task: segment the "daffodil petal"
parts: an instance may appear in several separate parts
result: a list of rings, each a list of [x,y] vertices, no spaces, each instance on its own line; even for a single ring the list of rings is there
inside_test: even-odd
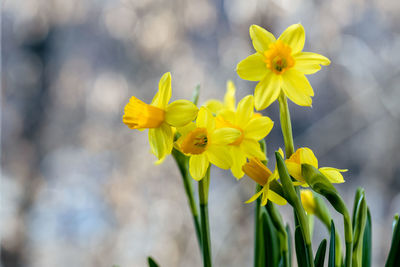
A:
[[[169,104],[166,109],[165,120],[167,123],[173,126],[178,127],[183,126],[194,120],[197,114],[198,110],[198,109],[191,101],[187,100],[178,100]]]
[[[263,28],[257,25],[251,25],[249,30],[253,45],[256,50],[257,51],[261,53],[269,49],[269,45],[275,42],[276,42],[276,38],[274,37],[272,33],[269,32]]]
[[[227,85],[226,92],[224,96],[224,107],[229,110],[233,111],[235,110],[236,102],[235,93],[236,89],[234,84],[231,80],[227,81]]]
[[[265,206],[267,204],[269,196],[270,191],[269,188],[269,184],[268,184],[263,187],[268,189],[266,191],[265,189],[262,195],[261,206]]]
[[[281,205],[286,205],[287,203],[286,199],[285,199],[278,194],[272,190],[270,188],[269,193],[269,197],[268,195],[269,200],[270,200],[276,204]]]
[[[235,112],[234,112],[230,110],[224,109],[218,114],[216,124],[217,122],[217,128],[221,128],[223,127],[218,127],[218,117],[222,118],[223,120],[228,122],[232,124],[234,124],[235,120]],[[224,125],[223,123],[220,125]]]
[[[246,153],[249,157],[255,157],[261,160],[266,160],[266,157],[264,152],[262,152],[261,148],[258,142],[254,140],[249,139],[245,139],[241,142],[240,147],[240,149]]]
[[[164,109],[165,109],[171,97],[171,76],[170,72],[166,72],[161,78],[159,82],[159,89],[152,101],[151,104],[159,108]]]
[[[347,171],[347,169],[343,170],[344,169],[338,169],[330,167],[323,167],[318,170],[322,173],[322,174],[326,176],[331,183],[343,183],[345,182],[343,177],[341,173]]]
[[[281,89],[281,84],[280,77],[272,72],[268,72],[268,73],[257,85],[255,89],[254,97],[255,103],[255,107],[257,110],[261,110],[266,108],[277,99],[280,93]]]
[[[206,154],[204,153],[202,154],[197,155],[193,155],[190,157],[189,164],[189,171],[191,175],[194,179],[198,181],[202,179],[205,175],[208,167],[209,165],[209,161]]]
[[[249,56],[240,62],[238,64],[236,69],[238,76],[242,78],[243,79],[253,81],[259,81],[263,79],[265,75],[269,72],[264,61],[264,57],[261,53],[256,53]]]
[[[260,196],[263,192],[261,189],[260,191],[253,195],[249,200],[245,201],[246,204],[253,202],[260,197]]]
[[[311,149],[306,147],[302,147],[301,149],[300,147],[300,154],[301,164],[309,164],[316,168],[318,168],[318,161],[316,157]]]
[[[297,75],[298,71],[294,70],[291,70],[284,74],[282,89],[289,99],[298,105],[303,106],[312,106],[312,100],[310,96],[314,95],[312,88],[304,74],[299,73],[303,76]]]
[[[269,134],[269,133],[273,127],[274,123],[269,117],[265,116],[261,117],[260,117],[252,119],[244,128],[244,134],[245,138],[249,139],[253,139],[257,141],[262,139]]]
[[[221,129],[216,129],[211,135],[209,142],[213,144],[224,145],[226,145],[232,143],[238,139],[240,137],[241,133],[238,129],[232,128],[219,128]]]
[[[239,179],[243,177],[244,173],[242,169],[243,165],[245,165],[246,161],[246,156],[241,150],[238,146],[230,146],[230,149],[232,161],[232,165],[231,169],[232,173],[235,178]]]
[[[149,141],[151,149],[153,153],[158,159],[162,159],[163,158],[167,155],[171,153],[172,148],[173,144],[173,134],[170,126],[165,123],[163,123],[160,127],[156,128],[153,128],[149,129]]]
[[[294,57],[296,63],[295,64],[295,69],[299,71],[304,74],[312,74],[320,70],[321,68],[320,64],[321,65],[328,65],[330,64],[330,60],[322,55],[310,52],[303,52],[296,54]]]
[[[238,103],[238,105],[236,113],[236,118],[235,125],[246,125],[250,120],[253,116],[254,112],[254,99],[252,95],[249,95],[245,97]]]
[[[206,102],[204,105],[208,110],[214,114],[218,114],[223,108],[223,103],[220,101],[215,99],[211,99],[207,101]]]
[[[197,127],[201,128],[205,128],[210,131],[211,129],[212,131],[215,127],[215,119],[212,115],[210,111],[206,108],[205,107],[201,107],[199,111],[197,116],[196,123]]]
[[[216,166],[223,169],[229,169],[232,165],[232,161],[228,146],[220,145],[210,145],[207,149],[206,153],[210,162]]]
[[[302,165],[292,162],[286,160],[285,163],[288,170],[289,174],[297,180],[301,182],[304,182],[304,178],[302,177],[301,166]]]
[[[290,46],[292,50],[292,54],[295,54],[299,52],[303,49],[305,41],[305,31],[302,25],[300,24],[294,24],[290,26],[281,34],[281,35],[278,39]]]

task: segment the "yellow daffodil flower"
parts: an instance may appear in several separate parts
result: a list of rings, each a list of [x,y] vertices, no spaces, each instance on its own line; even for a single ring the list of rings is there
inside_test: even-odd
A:
[[[233,82],[229,80],[227,83],[226,88],[226,92],[224,98],[224,102],[218,101],[220,100],[212,99],[208,100],[204,105],[206,107],[214,114],[218,114],[221,110],[223,110],[227,109],[233,111],[235,110],[236,101],[235,96],[235,90],[236,92],[235,86]]]
[[[159,160],[164,159],[169,153],[170,155],[173,145],[173,132],[172,127],[182,127],[195,119],[198,111],[198,108],[191,102],[187,100],[178,100],[168,104],[171,97],[171,76],[169,72],[163,75],[159,82],[159,90],[152,100],[151,104],[147,104],[133,96],[130,99],[124,110],[123,121],[129,128],[141,130],[148,128],[149,130],[149,140],[152,152]]]
[[[258,111],[264,109],[277,99],[282,90],[287,96],[291,100],[298,105],[305,106],[311,106],[312,102],[311,98],[314,94],[313,90],[304,74],[312,74],[320,70],[322,65],[329,65],[331,60],[319,54],[308,52],[302,52],[305,41],[305,32],[302,24],[294,24],[286,29],[277,40],[271,33],[259,26],[253,24],[250,28],[250,34],[256,53],[251,55],[242,61],[237,66],[237,73],[243,79],[254,81],[259,81],[255,89],[255,107]]]
[[[305,189],[300,191],[300,195],[302,203],[303,206],[306,212],[311,215],[315,214],[316,209],[316,205],[312,191],[308,189]]]
[[[189,171],[192,177],[196,180],[200,180],[204,177],[210,162],[215,165],[223,169],[228,169],[232,166],[232,161],[229,150],[227,145],[235,141],[242,134],[239,130],[232,128],[224,128],[216,129],[216,125],[215,118],[207,108],[201,106],[195,123],[191,123],[184,127],[177,129],[181,136],[176,143],[177,148],[190,158],[189,163]]]
[[[284,161],[288,169],[290,175],[298,181],[297,185],[306,185],[306,182],[302,175],[301,164],[309,164],[318,169],[318,161],[314,154],[312,150],[306,147],[299,148],[289,159]],[[338,169],[330,167],[322,167],[318,170],[332,183],[344,183],[344,179],[341,172],[346,172],[348,169]]]
[[[277,172],[272,173],[258,158],[252,158],[242,167],[244,172],[253,180],[257,183],[264,187],[247,201],[244,203],[249,203],[254,201],[262,195],[261,205],[267,205],[268,199],[275,203],[279,205],[284,205],[288,202],[284,198],[272,190],[270,190],[269,185],[273,180],[277,179]]]
[[[216,119],[217,124],[217,128],[229,127],[234,128],[239,130],[241,134],[235,141],[229,144],[230,153],[233,161],[231,169],[233,175],[237,178],[241,178],[244,174],[242,167],[246,162],[247,158],[255,157],[261,160],[266,160],[265,153],[262,151],[258,141],[262,139],[269,134],[274,124],[269,117],[254,113],[254,99],[252,95],[249,95],[242,99],[238,104],[236,111],[229,110],[225,109],[220,112]]]

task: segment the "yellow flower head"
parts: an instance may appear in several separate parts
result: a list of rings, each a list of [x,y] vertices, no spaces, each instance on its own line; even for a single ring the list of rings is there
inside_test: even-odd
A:
[[[203,105],[209,109],[212,113],[217,114],[222,110],[226,110],[225,109],[233,111],[235,110],[236,101],[235,96],[235,90],[236,92],[235,86],[233,82],[229,80],[227,83],[226,88],[226,92],[224,98],[224,102],[218,101],[220,100],[212,99],[209,100]]]
[[[311,149],[304,147],[299,149],[288,159],[284,161],[288,169],[290,175],[300,182],[296,184],[307,185],[305,180],[302,174],[301,168],[301,164],[309,164],[318,169],[318,165],[318,161]],[[344,179],[341,172],[346,172],[348,169],[338,169],[330,167],[320,167],[319,170],[322,174],[326,176],[328,180],[332,183],[343,183]]]
[[[241,134],[239,130],[232,128],[224,128],[216,129],[215,119],[207,108],[201,106],[195,123],[191,123],[182,128],[178,128],[178,132],[182,135],[181,136],[176,143],[177,148],[190,158],[189,163],[189,171],[192,177],[196,180],[201,180],[205,174],[210,162],[215,165],[223,169],[229,169],[233,163],[227,145],[235,141]]]
[[[253,24],[250,28],[250,34],[256,53],[251,55],[242,61],[237,66],[237,73],[243,79],[254,81],[259,81],[255,89],[255,107],[258,111],[264,109],[277,99],[281,92],[281,90],[295,103],[302,106],[311,106],[312,102],[311,98],[314,94],[313,90],[304,74],[312,74],[320,70],[322,65],[330,65],[329,59],[319,54],[308,52],[302,52],[305,41],[305,32],[302,24],[294,24],[286,29],[277,40],[271,33],[261,27]]]
[[[173,146],[173,135],[172,126],[176,127],[183,126],[194,120],[199,109],[191,102],[187,100],[178,100],[168,104],[171,97],[171,76],[169,72],[161,77],[159,84],[159,89],[151,104],[147,104],[133,96],[131,98],[124,110],[123,121],[129,128],[141,130],[148,128],[149,130],[149,140],[152,152],[156,155],[159,160],[164,159],[166,155],[170,154]]]
[[[244,172],[253,180],[260,185],[264,187],[249,199],[246,203],[252,202],[262,195],[261,205],[266,205],[268,200],[268,199],[275,203],[279,205],[284,205],[288,202],[274,191],[269,189],[270,182],[277,178],[276,172],[272,173],[259,159],[255,158],[251,158],[248,163],[247,163],[242,167]]]
[[[316,203],[312,191],[308,189],[306,189],[300,191],[300,195],[302,203],[303,206],[306,212],[311,215],[315,214],[316,210]]]
[[[229,127],[234,128],[239,130],[241,134],[235,141],[229,144],[230,153],[233,161],[231,169],[233,175],[237,178],[241,178],[244,174],[242,167],[246,162],[247,158],[255,157],[261,160],[266,160],[266,156],[262,151],[258,141],[262,139],[269,134],[274,124],[270,118],[266,116],[261,116],[261,114],[254,115],[254,99],[252,95],[248,95],[241,100],[238,104],[236,111],[226,110],[222,110],[217,117],[216,122],[217,128]]]

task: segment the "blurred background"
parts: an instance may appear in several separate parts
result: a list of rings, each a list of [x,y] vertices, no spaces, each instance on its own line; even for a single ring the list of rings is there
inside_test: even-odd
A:
[[[337,186],[351,209],[354,192],[358,186],[364,186],[373,221],[373,266],[383,266],[390,245],[392,216],[400,210],[400,2],[395,0],[320,1],[282,0],[174,0],[2,0],[2,19],[1,168],[1,266],[122,266],[146,266],[146,256],[151,255],[163,266],[202,266],[190,214],[179,173],[171,156],[161,166],[154,166],[155,157],[150,153],[146,132],[132,131],[122,123],[123,108],[132,94],[148,103],[158,88],[158,80],[167,70],[172,72],[173,99],[190,97],[195,86],[201,84],[201,104],[210,98],[223,99],[227,79],[235,81],[238,99],[252,93],[256,83],[240,80],[235,71],[236,64],[254,51],[248,33],[250,24],[259,24],[277,36],[290,24],[301,22],[306,30],[305,50],[323,54],[331,59],[331,65],[308,77],[315,91],[312,108],[302,108],[290,103],[296,147],[307,146],[314,150],[321,165],[350,169],[345,175],[346,183]],[[214,266],[252,266],[253,242],[253,205],[242,203],[253,194],[255,184],[246,177],[237,182],[229,172],[213,168],[210,192],[210,217]],[[279,121],[278,106],[275,102],[265,113],[275,121],[274,129],[267,138],[269,157],[273,157],[273,151],[283,146]],[[320,223],[315,223],[314,244],[328,235]],[[284,220],[291,223],[293,219],[290,207],[282,207]],[[337,224],[341,230],[342,218],[332,210]]]

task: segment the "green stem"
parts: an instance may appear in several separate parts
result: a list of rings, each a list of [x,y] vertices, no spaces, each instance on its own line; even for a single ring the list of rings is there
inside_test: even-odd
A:
[[[294,152],[294,146],[292,130],[290,114],[288,106],[287,99],[286,95],[282,92],[281,93],[278,99],[279,104],[280,116],[281,127],[284,140],[286,154],[286,158],[289,158]]]
[[[264,249],[262,248],[263,242],[262,237],[263,239],[263,235],[261,232],[261,226],[262,228],[261,219],[261,200],[259,197],[256,201],[255,209],[254,226],[254,267],[257,267],[265,265],[261,257],[263,254]],[[262,188],[261,186],[257,184],[256,187],[256,194]]]
[[[211,248],[210,233],[208,213],[208,195],[210,179],[210,165],[207,170],[206,175],[199,182],[199,188],[198,186],[199,192],[200,207],[201,221],[201,234],[203,259],[204,267],[212,267],[211,252]]]
[[[352,229],[352,225],[351,220],[349,214],[347,210],[346,209],[343,215],[344,223],[345,240],[346,244],[346,267],[351,267],[352,265],[352,258],[353,244]]]
[[[176,149],[173,149],[172,154],[177,164],[181,174],[184,186],[185,192],[186,193],[190,209],[193,219],[195,229],[198,242],[200,249],[202,248],[201,241],[201,231],[199,214],[195,199],[194,198],[194,194],[192,185],[192,181],[188,171],[188,158]]]
[[[314,262],[311,244],[311,240],[310,229],[308,224],[308,220],[304,210],[299,202],[296,201],[296,203],[294,206],[297,216],[303,235],[304,241],[306,244],[306,249],[307,257],[309,262],[309,266],[313,267],[314,266]]]

